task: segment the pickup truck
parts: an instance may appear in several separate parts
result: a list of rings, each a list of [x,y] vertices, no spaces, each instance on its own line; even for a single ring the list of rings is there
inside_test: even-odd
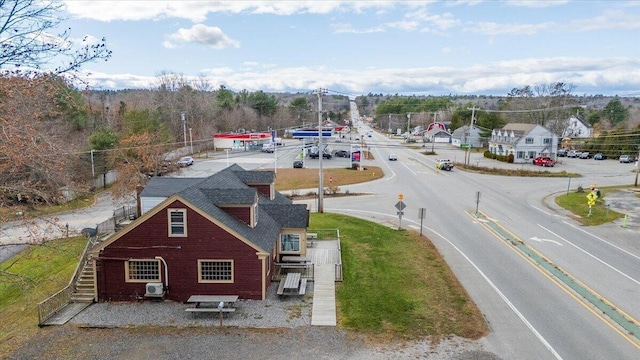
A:
[[[540,156],[533,159],[533,165],[537,165],[545,167],[553,167],[556,163],[556,161],[546,156]]]

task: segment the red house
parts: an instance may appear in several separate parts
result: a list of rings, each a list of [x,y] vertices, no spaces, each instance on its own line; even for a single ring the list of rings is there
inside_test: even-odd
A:
[[[264,299],[271,280],[275,262],[283,255],[306,255],[306,231],[309,221],[309,212],[305,204],[296,204],[274,189],[275,173],[268,171],[247,171],[237,165],[233,165],[209,177],[202,179],[154,177],[140,194],[141,204],[158,203],[150,209],[143,209],[142,215],[95,249],[93,259],[96,271],[96,289],[98,301],[126,301],[157,297],[184,302],[192,295],[212,295],[235,294],[244,299]]]

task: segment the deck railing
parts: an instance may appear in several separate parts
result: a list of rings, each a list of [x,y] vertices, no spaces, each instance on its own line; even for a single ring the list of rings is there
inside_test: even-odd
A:
[[[297,272],[301,273],[301,278],[306,278],[310,280],[314,280],[314,264],[310,263],[275,263],[275,268],[274,275],[271,280],[279,281],[285,278],[287,273],[293,272]]]
[[[38,304],[39,325],[41,325],[48,319],[66,306],[71,302],[71,296],[75,288],[75,284],[88,257],[89,250],[96,244],[100,237],[96,236],[94,237],[88,237],[85,247],[71,279],[67,286],[39,303]]]

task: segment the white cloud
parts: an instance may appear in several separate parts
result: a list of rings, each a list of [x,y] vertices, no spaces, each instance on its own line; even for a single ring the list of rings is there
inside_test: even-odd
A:
[[[507,0],[506,3],[511,6],[516,7],[542,8],[557,6],[567,4],[570,0]]]
[[[364,29],[354,29],[351,24],[345,23],[341,23],[337,24],[332,24],[333,32],[337,34],[344,33],[364,34],[369,33],[374,33],[385,32],[384,28],[380,27],[376,27]]]
[[[492,22],[480,22],[478,23],[472,24],[466,28],[466,31],[475,33],[479,33],[492,36],[497,35],[517,36],[518,35],[533,35],[541,31],[555,28],[554,23],[526,24],[504,24]]]
[[[167,40],[163,43],[166,48],[174,48],[178,45],[184,43],[195,43],[209,46],[216,49],[223,49],[230,46],[238,48],[240,45],[239,41],[233,39],[224,34],[220,28],[216,27],[211,27],[201,24],[197,24],[188,29],[181,28],[173,34],[169,35]]]
[[[195,23],[206,21],[208,13],[225,13],[236,14],[240,13],[263,14],[270,14],[284,16],[288,16],[296,14],[327,14],[339,11],[352,11],[357,13],[367,9],[384,9],[393,7],[394,1],[245,1],[174,1],[170,0],[160,1],[100,1],[78,0],[65,0],[64,3],[67,10],[73,17],[102,21],[106,22],[120,20],[130,21],[139,20],[154,20],[166,18],[181,18],[188,19]]]
[[[257,72],[255,68],[243,69],[225,67],[200,70],[210,84],[222,84],[235,91],[246,89],[250,91],[296,92],[322,87],[354,94],[379,93],[431,94],[435,95],[450,94],[482,94],[505,95],[513,88],[529,84],[548,83],[560,81],[576,85],[576,93],[607,94],[621,94],[640,93],[640,59],[630,58],[581,58],[559,57],[560,58],[520,59],[482,64],[466,67],[432,67],[405,69],[390,69],[368,68],[362,71],[344,70],[333,70],[323,67],[314,67],[274,68]],[[127,74],[113,75],[94,73],[87,79],[98,88],[153,88],[157,80],[153,77],[144,77]],[[185,76],[195,81],[198,76]]]

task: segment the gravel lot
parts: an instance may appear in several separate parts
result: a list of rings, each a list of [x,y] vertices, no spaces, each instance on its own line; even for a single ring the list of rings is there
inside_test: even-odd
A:
[[[279,299],[275,293],[276,287],[272,286],[265,301],[240,300],[236,305],[238,310],[224,319],[221,328],[217,314],[186,313],[184,309],[190,305],[168,301],[129,303],[103,303],[93,304],[75,317],[67,325],[42,328],[36,336],[6,358],[11,359],[253,359],[367,359],[499,359],[495,355],[483,350],[483,340],[473,341],[453,337],[446,339],[435,345],[427,340],[407,342],[403,341],[377,341],[334,327],[311,326],[313,284],[309,282],[307,294],[304,298],[294,297]]]

